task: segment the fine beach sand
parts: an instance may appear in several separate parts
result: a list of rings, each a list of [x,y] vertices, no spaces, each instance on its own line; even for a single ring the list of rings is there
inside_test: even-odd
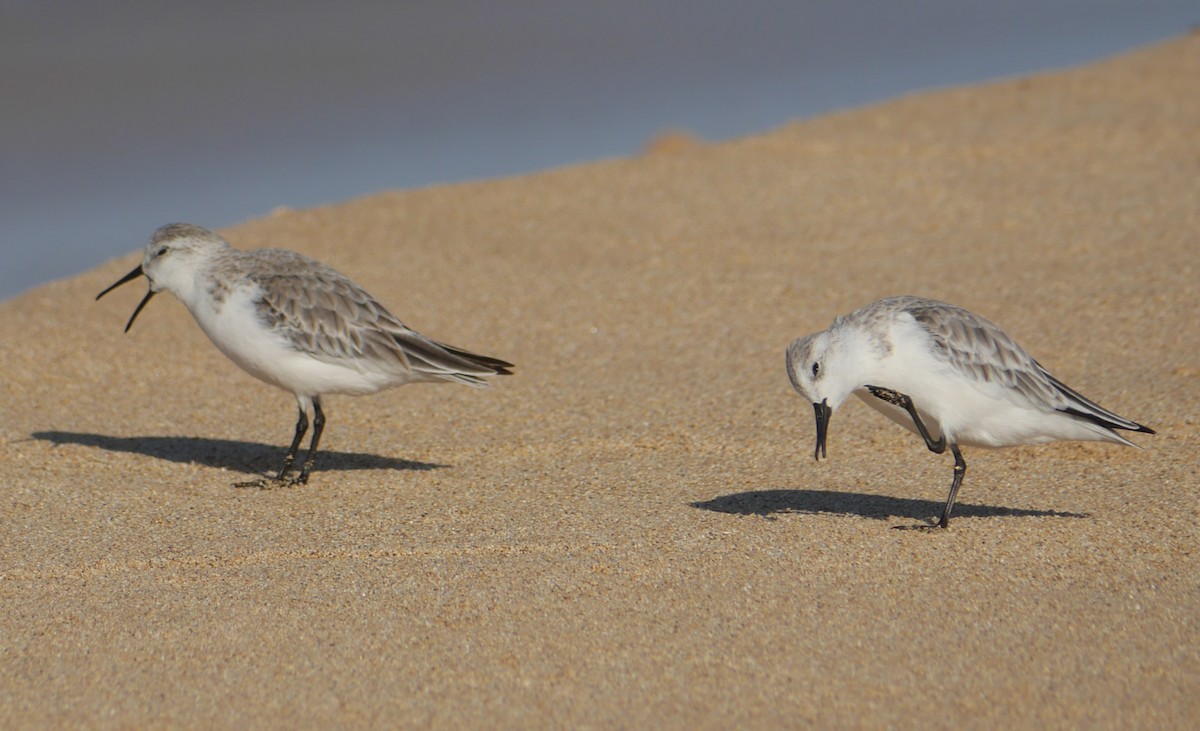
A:
[[[1193,35],[1075,70],[913,96],[711,146],[679,135],[649,144],[644,155],[510,179],[377,195],[317,210],[278,213],[222,232],[238,247],[285,246],[324,260],[356,279],[404,321],[429,336],[518,364],[489,390],[416,385],[365,398],[329,397],[323,454],[309,486],[271,491],[234,490],[229,483],[275,467],[292,433],[294,400],[238,370],[209,343],[178,301],[156,297],[127,336],[120,331],[145,289],[139,283],[92,301],[141,257],[134,254],[0,305],[0,728],[345,726],[723,728],[800,726],[1190,728],[1200,715],[1200,36]],[[876,298],[906,292],[959,303],[999,323],[1060,379],[1104,405],[1159,431],[1132,437],[1146,449],[1071,443],[997,451],[965,450],[969,470],[949,532],[893,531],[940,515],[952,462],[853,399],[832,418],[828,461],[813,462],[813,408],[791,392],[782,364],[787,343]]]

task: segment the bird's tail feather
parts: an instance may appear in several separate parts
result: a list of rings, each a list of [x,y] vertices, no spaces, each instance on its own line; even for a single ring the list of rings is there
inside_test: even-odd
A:
[[[395,341],[412,369],[435,379],[447,380],[477,387],[486,387],[488,378],[498,375],[511,375],[512,364],[496,358],[476,354],[431,340],[412,331],[393,334]]]
[[[1059,392],[1065,396],[1069,405],[1061,411],[1094,423],[1107,430],[1121,429],[1152,434],[1156,433],[1154,430],[1117,414],[1099,405],[1075,391],[1057,379],[1043,368],[1043,372]],[[1125,444],[1134,445],[1119,435],[1113,434],[1115,438]]]

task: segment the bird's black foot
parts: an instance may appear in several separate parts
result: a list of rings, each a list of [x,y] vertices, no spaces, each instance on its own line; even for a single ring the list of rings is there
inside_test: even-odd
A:
[[[300,406],[294,438],[278,473],[272,478],[264,477],[253,480],[232,483],[235,488],[256,488],[263,490],[285,487],[292,487],[306,484],[314,464],[318,445],[325,421],[319,398],[313,397],[311,401],[314,410],[313,433],[306,459],[299,473],[294,477],[287,477],[294,463],[299,446],[308,427],[308,419],[302,402]]]
[[[913,525],[904,525],[892,526],[893,529],[900,530],[911,530],[932,531],[944,529],[948,527],[939,522],[934,523]]]
[[[894,390],[873,386],[867,386],[868,391],[877,398],[893,405],[904,408],[906,405],[906,396]]]
[[[277,479],[264,477],[254,480],[234,482],[232,487],[239,488],[256,488],[265,490],[280,486],[283,486],[283,482]]]
[[[261,490],[265,490],[302,485],[307,483],[307,475],[299,475],[291,478],[286,477],[260,478],[255,480],[235,482],[233,486],[237,488],[256,488]]]

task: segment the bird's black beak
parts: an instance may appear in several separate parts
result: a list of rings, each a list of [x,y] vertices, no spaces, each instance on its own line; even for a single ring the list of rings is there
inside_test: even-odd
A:
[[[827,439],[829,422],[832,414],[832,410],[827,403],[827,398],[820,403],[813,403],[816,420],[816,445],[814,457],[819,461],[821,457],[827,456],[826,443]]]
[[[96,300],[98,300],[108,293],[120,286],[144,275],[142,266],[138,265],[134,270],[104,290],[96,296]],[[151,288],[132,314],[125,328],[127,333],[138,315],[156,292]]]

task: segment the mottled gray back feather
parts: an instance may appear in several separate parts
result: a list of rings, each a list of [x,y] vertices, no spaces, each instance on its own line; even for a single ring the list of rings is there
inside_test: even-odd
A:
[[[1060,410],[1067,406],[1067,400],[1032,357],[998,327],[984,318],[962,308],[931,300],[918,300],[906,304],[904,309],[931,334],[934,344],[950,364],[964,374],[984,383],[995,383],[1007,389],[1012,389],[1032,405],[1047,410]]]
[[[262,296],[255,302],[260,320],[281,334],[297,350],[330,362],[366,359],[385,371],[393,369],[398,373],[414,373],[475,385],[485,385],[488,376],[509,374],[510,363],[440,344],[408,328],[358,285],[334,269],[294,252],[274,249],[255,252],[232,251],[228,275],[240,274],[261,288]]]
[[[867,307],[866,317],[882,316],[885,310],[901,310],[908,313],[929,332],[935,346],[952,366],[963,374],[983,382],[995,383],[1017,394],[1035,408],[1067,412],[1107,427],[1144,431],[1148,428],[1105,409],[1074,391],[1054,377],[994,323],[966,309],[938,301],[910,296],[887,298]]]

